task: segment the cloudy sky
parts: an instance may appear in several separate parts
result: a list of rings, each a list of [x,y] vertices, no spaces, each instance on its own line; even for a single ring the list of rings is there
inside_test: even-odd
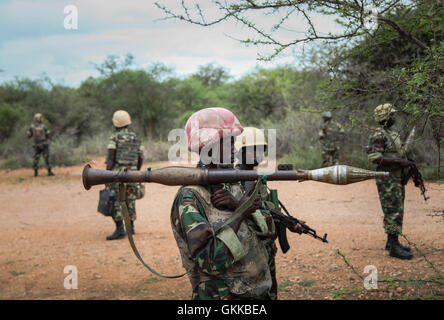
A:
[[[0,82],[8,81],[17,76],[35,79],[45,73],[56,82],[72,86],[76,86],[89,76],[98,75],[93,63],[100,64],[109,54],[124,55],[131,52],[135,57],[135,66],[143,68],[154,62],[160,62],[175,68],[176,74],[183,75],[194,73],[201,64],[214,63],[225,67],[235,76],[239,76],[250,70],[257,64],[267,67],[283,63],[297,63],[293,54],[289,52],[280,56],[271,63],[260,63],[256,60],[258,53],[264,53],[266,49],[254,47],[246,47],[229,37],[243,38],[249,36],[247,29],[233,22],[206,28],[174,20],[159,20],[164,16],[163,12],[154,5],[155,0],[68,0],[1,0],[0,5],[0,70]],[[67,15],[63,11],[67,5],[75,5],[78,11],[78,30],[66,30],[63,23]],[[296,37],[305,27],[302,21],[295,19],[284,37]],[[180,10],[181,0],[156,0],[174,10]],[[332,21],[319,17],[318,24],[327,31],[337,28]],[[213,10],[209,0],[198,1],[210,16],[218,15],[217,10]],[[263,23],[271,25],[272,21],[265,17],[259,17]]]

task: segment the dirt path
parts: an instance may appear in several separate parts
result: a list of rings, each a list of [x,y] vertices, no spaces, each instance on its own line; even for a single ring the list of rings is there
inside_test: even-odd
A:
[[[168,280],[155,277],[138,262],[126,239],[106,242],[105,237],[114,230],[113,221],[96,212],[99,187],[84,191],[81,181],[82,166],[55,169],[56,177],[32,177],[32,170],[0,171],[0,197],[2,222],[0,236],[0,299],[189,299],[191,289],[187,278]],[[382,227],[382,215],[374,181],[367,181],[347,186],[335,186],[313,182],[270,182],[269,187],[279,189],[280,199],[295,216],[304,220],[321,234],[327,231],[331,244],[325,244],[306,235],[288,234],[291,250],[285,255],[278,251],[277,268],[280,299],[327,299],[342,298],[375,299],[424,297],[438,299],[444,299],[444,286],[402,284],[399,288],[381,283],[378,290],[362,290],[362,280],[349,269],[334,249],[341,249],[360,275],[365,277],[364,267],[371,264],[377,268],[379,279],[397,277],[401,278],[430,276],[435,273],[418,253],[411,262],[390,258],[384,249],[385,237]],[[166,274],[177,274],[183,272],[177,247],[171,231],[169,219],[170,209],[177,188],[153,184],[147,186],[146,196],[137,202],[136,243],[145,260],[157,270]],[[410,182],[406,191],[404,232],[412,242],[424,244],[423,250],[439,270],[444,274],[444,225],[442,218],[428,216],[444,210],[444,185],[427,184],[430,200],[425,204],[418,190]],[[64,267],[74,265],[78,271],[78,290],[64,289]],[[99,159],[92,166],[103,168],[103,159]],[[168,165],[162,162],[149,165],[154,168]]]

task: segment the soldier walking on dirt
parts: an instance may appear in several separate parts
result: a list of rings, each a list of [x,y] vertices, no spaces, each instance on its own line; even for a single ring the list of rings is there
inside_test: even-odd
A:
[[[130,115],[125,110],[117,110],[113,116],[112,121],[116,131],[111,135],[107,149],[108,153],[106,161],[106,169],[117,171],[128,169],[129,170],[140,170],[143,163],[143,153],[141,143],[135,133],[131,131],[128,127],[131,123]],[[122,207],[119,201],[114,201],[115,211],[113,218],[116,228],[113,234],[107,236],[106,240],[115,240],[125,237],[126,235],[123,223],[123,212]],[[126,191],[127,205],[131,221],[132,230],[134,235],[134,222],[136,219],[136,211],[135,204],[137,196],[137,183],[126,183]],[[110,190],[117,196],[119,192],[119,183],[109,185]]]
[[[391,129],[395,121],[395,116],[396,110],[391,104],[387,103],[376,107],[374,111],[374,117],[380,126],[373,135],[369,136],[369,141],[366,150],[369,161],[377,165],[377,171],[385,171],[390,172],[389,178],[384,180],[376,179],[377,187],[381,205],[384,215],[383,225],[387,236],[387,241],[385,249],[390,251],[390,256],[402,259],[410,259],[414,256],[410,253],[410,247],[401,245],[398,238],[402,229],[404,210],[405,187],[402,182],[402,178],[408,168],[415,164],[407,159],[402,144],[399,133]]]
[[[244,211],[240,210],[233,218],[233,213],[246,201],[252,201],[239,183],[225,183],[217,185],[205,186],[195,185],[181,187],[176,195],[171,212],[171,221],[173,232],[181,254],[183,266],[189,271],[188,275],[192,286],[192,299],[270,299],[269,293],[272,286],[272,278],[268,261],[268,253],[264,242],[260,239],[258,230],[261,230],[261,236],[271,237],[274,229],[272,217],[267,213],[259,212],[259,198],[254,199]],[[199,153],[200,159],[198,166],[207,168],[232,169],[234,161],[234,138],[244,130],[235,115],[228,110],[221,108],[206,108],[195,113],[188,119],[185,129],[187,137],[188,150]]]
[[[238,152],[237,154],[238,162],[235,168],[242,170],[252,170],[263,161],[268,145],[264,134],[260,129],[252,127],[245,127],[241,135],[237,136],[235,146]],[[266,234],[261,237],[266,247],[268,254],[268,262],[272,279],[272,286],[269,293],[270,299],[275,300],[277,299],[278,287],[276,275],[276,271],[275,256],[277,252],[277,247],[275,243],[277,236],[276,225],[275,227],[276,221],[272,225],[273,229],[270,237]],[[270,209],[276,209],[267,190],[266,184],[265,186],[264,184],[259,192],[260,201],[259,208],[262,211],[266,211]],[[290,230],[293,232],[302,233],[301,225],[297,224]],[[244,181],[242,183],[245,189],[249,189],[254,182],[252,181]]]
[[[321,167],[326,167],[335,165],[339,164],[339,151],[340,149],[338,145],[339,136],[344,134],[344,130],[341,125],[337,123],[332,121],[332,112],[325,112],[321,114],[324,121],[318,134],[322,149],[322,162]]]
[[[43,123],[43,119],[42,114],[36,113],[34,116],[34,122],[29,128],[27,133],[28,139],[32,137],[34,142],[33,147],[34,151],[33,160],[34,176],[37,177],[38,175],[38,165],[40,157],[42,154],[47,167],[48,172],[48,176],[54,176],[49,161],[49,144],[50,132],[46,125]]]

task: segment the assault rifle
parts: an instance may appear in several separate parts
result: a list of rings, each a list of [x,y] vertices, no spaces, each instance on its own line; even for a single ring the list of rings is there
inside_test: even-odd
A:
[[[327,233],[322,237],[318,236],[315,230],[311,228],[307,225],[301,221],[294,217],[289,214],[285,207],[282,207],[287,214],[286,216],[278,210],[274,209],[269,210],[274,220],[278,222],[277,226],[278,230],[278,238],[281,249],[284,254],[290,249],[288,241],[286,232],[288,228],[292,230],[297,223],[302,227],[302,233],[308,234],[321,241],[326,243],[330,243],[327,239]]]
[[[412,177],[415,187],[421,188],[420,189],[421,193],[424,198],[425,201],[430,198],[425,195],[426,189],[425,190],[424,180],[421,173],[418,168],[416,164],[414,163],[409,169],[407,173],[403,178],[402,181],[403,185],[406,185],[411,177]],[[407,160],[414,162],[411,158]]]

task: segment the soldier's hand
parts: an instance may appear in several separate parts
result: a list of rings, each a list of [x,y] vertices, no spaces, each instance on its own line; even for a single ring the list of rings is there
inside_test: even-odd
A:
[[[304,231],[304,229],[300,223],[298,223],[294,224],[291,228],[289,228],[291,232],[296,232],[294,233],[302,234]],[[305,223],[305,221],[301,220],[300,220],[304,225]]]
[[[251,206],[245,210],[243,214],[243,218],[248,218],[253,213],[257,210],[259,209],[260,202],[259,201],[259,197],[256,197]],[[241,204],[243,203],[242,201]]]
[[[219,208],[224,207],[232,211],[234,211],[239,205],[239,201],[235,199],[231,193],[225,189],[217,189],[211,196],[211,202],[212,202],[214,206]]]
[[[402,159],[398,162],[399,164],[402,168],[404,168],[413,167],[415,164],[415,162],[404,159]]]

